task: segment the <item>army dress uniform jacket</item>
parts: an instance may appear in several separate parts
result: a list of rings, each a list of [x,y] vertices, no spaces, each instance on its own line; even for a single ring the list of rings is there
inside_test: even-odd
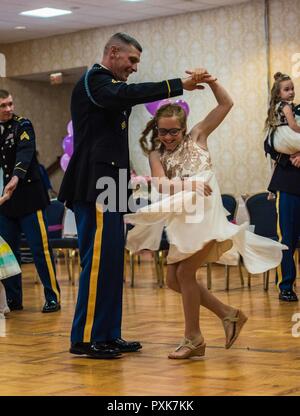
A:
[[[33,213],[40,209],[44,209],[49,203],[49,197],[43,185],[39,170],[39,166],[35,154],[35,135],[33,127],[30,120],[14,115],[12,119],[4,123],[0,123],[0,166],[3,171],[4,188],[13,176],[18,176],[19,180],[18,184],[10,199],[0,206],[0,214],[13,218],[18,218]]]
[[[116,191],[118,195],[119,185],[123,188],[124,184],[119,183],[119,171],[123,169],[127,170],[127,182],[130,177],[129,166],[128,121],[132,106],[183,94],[181,79],[175,79],[158,82],[131,84],[115,80],[113,74],[101,65],[95,64],[79,81],[73,90],[71,102],[71,110],[74,133],[74,151],[64,177],[58,198],[71,208],[74,202],[95,202],[101,190],[96,188],[97,180],[104,177],[113,178],[116,184]]]
[[[269,185],[268,190],[274,193],[278,191],[285,192],[291,194],[300,196],[300,168],[293,166],[289,159],[288,155],[279,154],[278,156],[274,155],[273,158],[277,162]]]

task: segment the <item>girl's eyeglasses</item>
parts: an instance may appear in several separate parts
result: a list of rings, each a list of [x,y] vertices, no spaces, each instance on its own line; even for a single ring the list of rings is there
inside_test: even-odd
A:
[[[157,128],[158,135],[161,136],[166,136],[168,133],[172,136],[177,136],[182,129],[178,128],[164,129],[166,128]]]

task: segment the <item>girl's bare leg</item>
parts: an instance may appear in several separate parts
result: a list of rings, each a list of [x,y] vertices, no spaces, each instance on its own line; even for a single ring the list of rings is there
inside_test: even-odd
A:
[[[178,263],[168,265],[167,272],[167,283],[170,288],[175,291],[182,294],[182,298],[185,318],[185,337],[192,340],[196,339],[204,341],[203,340],[199,324],[199,312],[200,304],[213,312],[222,320],[227,316],[234,316],[238,310],[223,303],[217,298],[200,282],[196,281],[196,271],[203,263],[214,242],[209,242],[203,249],[192,256]],[[231,337],[234,326],[227,327],[227,337]]]
[[[179,265],[183,280],[185,270],[196,274],[196,272],[201,266],[207,254],[211,248],[213,242],[210,242],[200,251],[196,253],[192,256],[180,262],[167,265],[167,283],[170,288],[176,292],[181,293],[180,285],[178,281],[177,272]],[[225,304],[224,304],[205,287],[202,282],[197,281],[197,289],[200,293],[201,305],[210,310],[215,314],[221,319],[222,319],[235,309],[230,306]]]

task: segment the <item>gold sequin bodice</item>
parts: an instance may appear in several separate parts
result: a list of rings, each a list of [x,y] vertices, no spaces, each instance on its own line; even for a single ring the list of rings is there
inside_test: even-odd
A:
[[[193,176],[200,172],[211,169],[211,159],[208,151],[200,147],[197,143],[193,141],[190,135],[187,135],[174,151],[170,151],[164,150],[160,158],[163,167],[166,175],[170,179],[175,178],[181,178]]]

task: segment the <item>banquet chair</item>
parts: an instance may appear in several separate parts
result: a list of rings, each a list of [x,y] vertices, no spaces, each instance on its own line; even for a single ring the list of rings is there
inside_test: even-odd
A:
[[[277,233],[277,223],[276,204],[275,200],[268,200],[268,192],[260,192],[262,193],[257,193],[247,198],[245,202],[246,208],[249,214],[250,224],[254,226],[254,233],[261,236],[269,238],[274,240],[278,240]],[[263,273],[264,286],[264,290],[268,291],[269,283],[269,271]],[[252,274],[248,273],[248,287],[251,287],[251,275]]]
[[[164,275],[165,257],[165,253],[169,250],[169,245],[167,237],[165,230],[163,230],[160,243],[159,249],[151,252],[152,256],[153,255],[156,274],[158,284],[161,289],[164,285]],[[140,262],[140,255],[138,252],[137,254],[125,249],[125,264],[127,259],[128,259],[130,266],[130,275],[131,287],[134,287],[135,279],[135,262],[137,258],[139,264]],[[136,198],[136,205],[135,209],[132,209],[133,212],[140,208],[145,206],[152,202],[147,199],[141,198]],[[125,224],[125,239],[126,239],[128,231],[134,227],[134,226],[130,224]],[[149,252],[151,250],[144,250]]]
[[[227,216],[228,221],[235,222],[237,214],[238,206],[238,202],[234,195],[230,194],[221,194],[222,201],[224,208],[230,213]],[[212,282],[212,263],[207,263],[207,288],[211,290]],[[231,266],[225,264],[225,289],[229,291],[229,285]],[[239,258],[238,265],[240,279],[242,287],[244,285],[244,280],[242,268],[242,260],[243,259]]]
[[[63,235],[64,222],[65,214],[65,208],[64,204],[56,199],[51,199],[50,204],[46,207],[45,211],[48,224],[48,228],[49,244],[53,250],[54,258],[56,262],[57,260],[58,254],[63,254],[65,259],[68,273],[69,279],[74,286],[75,281],[74,272],[75,267],[74,262],[75,262],[76,252],[78,248],[78,241],[77,237],[73,237],[69,238]],[[21,238],[21,248],[28,247],[28,244],[25,238]]]

